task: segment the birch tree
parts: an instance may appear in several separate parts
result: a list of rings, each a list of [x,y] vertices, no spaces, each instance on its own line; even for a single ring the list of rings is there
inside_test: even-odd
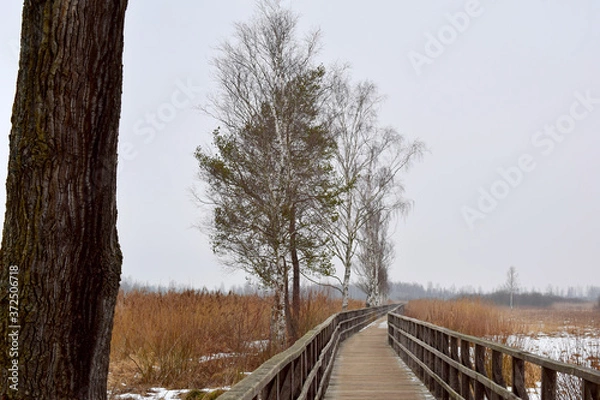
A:
[[[275,298],[273,309],[273,339],[283,345],[288,335],[294,337],[298,314],[301,265],[305,271],[327,271],[331,268],[324,233],[314,229],[316,219],[334,215],[335,193],[330,162],[336,144],[324,123],[320,108],[324,95],[324,69],[313,63],[319,35],[313,34],[302,40],[296,38],[297,17],[291,12],[280,8],[278,3],[262,2],[259,6],[259,12],[249,24],[237,23],[234,40],[220,45],[220,54],[214,61],[218,90],[205,110],[223,125],[214,135],[215,154],[199,147],[196,153],[200,165],[201,177],[209,186],[209,201],[214,207],[211,241],[214,249],[231,266],[243,269],[259,278],[263,285],[274,290]],[[289,313],[288,283],[292,272],[293,312]]]
[[[366,222],[362,227],[357,258],[357,263],[358,287],[367,295],[366,302],[367,307],[382,305],[389,292],[389,287],[388,272],[394,257],[393,243],[389,237],[388,229],[390,221],[390,214],[381,209],[375,209],[369,216]]]
[[[122,257],[117,235],[116,181],[117,165],[117,143],[121,105],[123,36],[126,0],[73,2],[64,0],[24,1],[19,68],[10,135],[6,208],[0,256],[2,290],[0,294],[0,334],[4,344],[0,353],[0,399],[53,399],[94,400],[106,398],[109,355],[114,310],[119,285]]]
[[[408,211],[409,203],[402,198],[403,188],[398,176],[400,172],[407,170],[414,161],[423,155],[425,147],[421,141],[409,142],[392,128],[381,128],[378,123],[378,111],[382,100],[375,85],[370,82],[362,82],[355,85],[351,84],[346,74],[342,71],[335,74],[332,79],[330,99],[328,105],[331,128],[336,138],[337,144],[334,164],[343,190],[338,208],[338,219],[330,225],[328,231],[334,240],[330,244],[331,251],[341,261],[343,268],[343,277],[339,280],[343,297],[342,309],[347,309],[350,283],[354,260],[357,252],[359,235],[361,230],[377,209],[372,207],[372,202],[383,202],[386,208],[404,213]],[[363,192],[366,187],[364,177],[374,172],[378,168],[384,168],[387,172],[384,179],[368,193]]]
[[[514,295],[519,291],[518,274],[515,266],[511,266],[507,272],[505,286],[506,289],[509,293],[509,305],[512,310],[514,306]]]

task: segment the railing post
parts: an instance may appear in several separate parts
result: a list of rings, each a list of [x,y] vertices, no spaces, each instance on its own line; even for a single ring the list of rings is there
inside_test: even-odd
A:
[[[522,399],[528,400],[529,398],[526,391],[525,382],[525,364],[524,360],[513,356],[512,359],[512,392],[517,396]]]
[[[506,388],[506,385],[503,374],[503,354],[496,350],[492,350],[492,378],[494,382],[503,387]],[[501,400],[501,396],[495,393],[492,396],[492,400]]]
[[[315,337],[311,343],[310,346],[310,366],[309,371],[312,371],[315,365],[318,358],[318,355],[316,351],[317,343],[317,338]],[[314,381],[310,384],[308,394],[310,398],[314,398],[316,391],[315,383]]]
[[[600,392],[598,384],[593,383],[583,379],[582,386],[583,399],[586,400],[599,400],[600,398]]]
[[[450,356],[449,341],[449,337],[446,333],[438,332],[438,348],[440,352],[447,356]],[[441,376],[444,382],[450,382],[450,367],[448,363],[444,360],[441,357],[439,361],[441,364]],[[449,400],[449,393],[441,387],[440,388],[442,391],[442,400]]]
[[[542,368],[541,400],[557,400],[557,371],[544,367]]]
[[[486,349],[483,345],[475,344],[475,364],[476,372],[482,375],[487,377],[485,366],[485,355]],[[482,383],[475,381],[475,400],[484,400],[485,391],[485,387]],[[487,398],[490,398],[489,393],[488,394]]]
[[[278,382],[277,399],[283,400],[292,399],[293,393],[292,395],[293,389],[292,387],[293,383],[293,373],[292,364],[288,364],[287,366],[282,369],[278,374]]]
[[[431,370],[435,372],[435,358],[433,353],[428,350],[423,349],[425,354],[426,360],[426,364],[429,368]],[[432,340],[432,330],[428,327],[424,327],[424,342],[429,345],[433,345]],[[435,381],[432,377],[427,374],[426,377],[426,383],[431,392],[435,390]]]
[[[392,339],[397,339],[396,336],[396,329],[393,328],[398,326],[397,325],[396,318],[393,314],[389,314],[387,315],[388,325],[388,341],[390,345],[391,346],[395,348],[394,345],[394,340]]]
[[[420,352],[420,346],[415,342],[404,335],[403,334],[403,339],[405,343],[409,345],[408,350],[409,348],[410,353],[418,357],[422,356],[422,352]],[[410,322],[405,322],[405,328],[406,328],[405,332],[410,334],[416,337],[418,327],[414,323]],[[407,356],[407,361],[409,361],[412,368],[415,373],[418,377],[422,378],[421,373],[421,369],[419,365],[411,358]]]
[[[301,354],[300,359],[301,359],[300,364],[300,382],[301,382],[300,386],[302,386],[302,384],[306,379],[309,373],[307,366],[307,348],[304,348],[304,350]]]
[[[419,345],[418,353],[417,357],[427,366],[429,361],[428,354],[425,348],[421,345]],[[423,368],[419,368],[419,378],[423,381],[425,385],[429,388],[428,378]],[[425,337],[425,328],[422,326],[418,326],[418,337],[421,341],[425,342],[424,335]]]
[[[436,330],[432,330],[433,332],[431,344],[432,347],[439,351],[442,351],[441,347],[441,333]],[[443,368],[443,364],[441,358],[434,354],[432,354],[434,358],[435,362],[435,368],[433,369],[434,373],[440,377],[444,376],[442,372]],[[435,391],[434,396],[439,400],[442,396],[443,390],[440,384],[435,380],[432,381],[435,386]]]
[[[470,342],[465,340],[461,339],[460,345],[461,351],[461,363],[466,367],[473,370],[473,365],[471,361],[471,349]],[[473,382],[472,378],[465,374],[461,373],[460,375],[461,387],[461,396],[468,400],[473,400],[473,393],[471,389]]]
[[[454,368],[455,367],[450,367],[450,371],[449,382],[450,386],[457,392],[460,393],[460,389],[458,373],[458,369]],[[458,349],[458,338],[451,336],[450,339],[450,356],[454,361],[460,362],[459,354]]]

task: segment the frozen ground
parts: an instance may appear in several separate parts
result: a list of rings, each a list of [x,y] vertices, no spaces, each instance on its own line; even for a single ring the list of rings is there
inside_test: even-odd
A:
[[[180,400],[182,396],[191,391],[187,389],[179,390],[169,390],[162,388],[151,388],[145,395],[137,394],[127,394],[115,395],[109,398],[113,399],[130,400]],[[200,390],[207,392],[218,390],[218,389],[205,388]],[[227,390],[230,388],[223,388],[222,389]]]
[[[161,388],[153,388],[148,391],[147,395],[129,394],[116,395],[113,397],[117,399],[130,400],[176,400],[180,399],[180,395],[188,392],[188,390],[168,390]]]
[[[532,353],[555,360],[597,369],[600,368],[599,360],[600,352],[600,332],[588,331],[580,335],[570,334],[565,332],[552,335],[541,334],[531,335],[514,335],[509,337],[507,341],[507,345],[517,347]],[[529,396],[530,400],[537,400],[541,399],[540,390],[541,383],[537,381],[537,387],[529,390]],[[567,376],[561,379],[568,380]],[[573,385],[578,386],[578,383],[572,383]],[[559,375],[559,387],[561,377]]]
[[[598,368],[598,358],[600,355],[600,335],[590,333],[582,336],[564,333],[559,335],[547,335],[541,334],[533,336],[511,336],[508,341],[508,345],[519,347],[526,351],[556,360],[585,366],[593,368]]]

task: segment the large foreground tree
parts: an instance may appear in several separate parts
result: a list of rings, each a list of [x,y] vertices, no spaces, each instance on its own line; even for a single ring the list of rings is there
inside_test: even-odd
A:
[[[116,200],[117,139],[121,104],[123,35],[126,0],[102,1],[45,0],[24,2],[19,70],[10,137],[10,154],[8,167],[6,212],[0,256],[2,290],[0,294],[0,334],[4,344],[0,353],[0,399],[105,399],[113,314],[119,285],[122,256],[118,242],[116,226],[117,213]]]

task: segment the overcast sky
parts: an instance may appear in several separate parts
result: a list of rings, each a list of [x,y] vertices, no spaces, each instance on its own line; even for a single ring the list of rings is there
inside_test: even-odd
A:
[[[600,2],[592,0],[468,1],[301,0],[284,3],[300,14],[301,33],[319,27],[323,33],[320,61],[327,65],[336,62],[350,63],[355,80],[373,80],[387,99],[381,110],[381,124],[393,126],[409,138],[425,140],[431,152],[403,178],[408,196],[416,203],[411,215],[397,223],[394,236],[397,256],[391,271],[391,280],[491,290],[504,283],[509,266],[516,266],[521,286],[533,288],[600,285],[600,178]],[[120,134],[120,168],[118,181],[119,235],[124,256],[123,275],[148,283],[215,287],[244,283],[244,274],[225,272],[211,252],[207,237],[193,226],[204,217],[188,193],[196,182],[195,147],[210,144],[210,133],[218,124],[195,109],[214,88],[209,62],[219,42],[231,37],[235,21],[247,21],[254,11],[254,1],[130,0],[126,18],[123,101]],[[0,21],[0,181],[5,183],[11,111],[17,73],[22,1],[4,0]],[[0,185],[1,221],[4,215],[5,184]]]

